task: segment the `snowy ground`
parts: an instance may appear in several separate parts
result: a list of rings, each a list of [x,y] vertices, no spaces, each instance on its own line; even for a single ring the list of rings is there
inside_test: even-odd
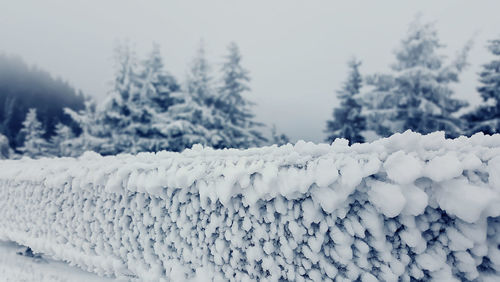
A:
[[[100,277],[96,275],[71,266],[63,262],[56,261],[42,256],[42,259],[37,259],[16,254],[21,248],[19,245],[9,242],[0,241],[0,282],[5,282],[9,281],[16,282],[60,282],[64,281],[73,282],[108,282],[112,281],[117,282],[123,282],[127,280],[122,280]]]

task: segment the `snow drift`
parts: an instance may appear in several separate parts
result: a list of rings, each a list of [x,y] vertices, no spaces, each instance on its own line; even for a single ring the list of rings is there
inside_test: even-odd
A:
[[[79,158],[0,160],[0,240],[11,240],[100,275],[135,277],[147,281],[195,279],[276,281],[282,279],[301,281],[339,280],[390,281],[417,279],[498,279],[500,265],[500,135],[488,136],[480,135],[449,140],[440,132],[424,136],[408,132],[368,144],[347,145],[346,140],[338,139],[331,145],[300,142],[294,145],[243,150],[214,150],[197,146],[182,153],[161,152],[107,157],[88,152]]]

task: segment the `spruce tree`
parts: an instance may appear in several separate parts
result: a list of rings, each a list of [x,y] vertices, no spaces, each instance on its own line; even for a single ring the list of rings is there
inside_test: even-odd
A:
[[[182,134],[178,134],[177,140],[185,140],[179,144],[185,143],[184,148],[188,148],[197,143],[207,146],[218,148],[228,147],[227,142],[224,132],[223,122],[224,118],[221,111],[217,109],[215,104],[216,98],[211,70],[211,66],[205,56],[205,49],[202,41],[191,64],[186,80],[185,87],[185,91],[180,92],[175,95],[183,103],[178,103],[172,106],[169,110],[170,114],[175,121],[174,125],[185,129]]]
[[[466,132],[471,135],[477,132],[482,132],[486,134],[491,134],[500,133],[500,39],[490,40],[487,47],[489,51],[495,56],[495,59],[488,63],[482,66],[482,70],[479,74],[479,80],[481,84],[477,89],[483,100],[486,104],[480,106],[470,113],[463,116],[468,121],[469,127]]]
[[[69,156],[76,157],[87,151],[93,151],[105,155],[112,155],[117,153],[116,150],[115,144],[112,139],[112,132],[110,129],[110,125],[104,123],[103,112],[98,110],[95,101],[88,99],[85,103],[85,109],[75,112],[74,110],[67,108],[64,109],[65,113],[70,116],[73,121],[77,123],[81,131],[79,135],[69,140],[68,148]]]
[[[228,52],[221,70],[222,72],[222,78],[221,85],[218,90],[218,94],[215,103],[216,112],[220,113],[223,130],[222,134],[223,138],[222,147],[228,147],[245,148],[259,146],[268,141],[262,135],[258,128],[264,125],[253,120],[255,116],[249,108],[255,104],[244,97],[244,93],[250,90],[248,84],[250,80],[249,72],[241,66],[241,56],[238,46],[233,42],[228,47]]]
[[[171,150],[171,141],[166,130],[168,124],[172,123],[172,120],[168,113],[170,107],[175,104],[182,102],[173,94],[180,91],[180,87],[175,78],[164,69],[163,59],[161,55],[159,45],[154,44],[152,50],[144,61],[141,62],[135,76],[135,81],[133,85],[135,89],[128,104],[130,111],[129,122],[124,131],[132,141],[132,147],[127,151],[134,153],[144,151],[148,151]]]
[[[211,106],[214,102],[214,98],[213,79],[211,75],[211,68],[206,58],[206,54],[204,44],[202,40],[197,51],[197,53],[193,61],[192,61],[186,81],[186,90],[199,105]]]
[[[151,85],[145,89],[150,89],[150,93],[157,93],[146,98],[147,103],[143,103],[142,107],[148,109],[154,109],[154,111],[149,111],[151,119],[147,125],[150,130],[150,136],[151,148],[145,148],[146,151],[156,151],[160,150],[181,151],[195,144],[211,145],[209,141],[209,130],[204,127],[209,127],[209,119],[208,98],[206,99],[211,88],[210,81],[208,74],[209,68],[202,50],[195,59],[189,75],[187,81],[185,89],[181,89],[175,78],[163,70],[163,65],[159,52],[153,50],[149,59],[145,61],[144,69],[149,75],[149,79],[144,80],[143,86]],[[155,68],[151,66],[151,62],[158,62],[154,65],[159,66]],[[166,103],[160,103],[157,101],[166,101]]]
[[[199,128],[192,124],[191,115],[186,115],[183,107],[190,102],[188,98],[182,91],[175,78],[164,69],[164,65],[158,45],[154,45],[152,50],[146,59],[139,63],[135,61],[133,53],[127,48],[121,47],[117,52],[118,69],[115,81],[115,86],[103,110],[104,122],[109,129],[113,140],[121,140],[114,142],[116,153],[124,152],[129,153],[135,153],[145,151],[157,151],[161,150],[180,151],[191,146],[195,143],[204,143],[200,136]]]
[[[346,138],[351,144],[364,142],[364,138],[361,134],[366,127],[365,117],[361,115],[361,107],[356,100],[355,95],[359,94],[362,86],[362,77],[359,71],[360,62],[353,58],[348,64],[349,68],[349,75],[342,88],[336,93],[340,101],[340,107],[334,109],[332,120],[327,121],[327,127],[325,131],[328,135],[325,141],[332,143],[336,138]]]
[[[153,47],[147,58],[141,63],[142,70],[139,71],[137,84],[140,89],[138,94],[141,105],[150,107],[154,109],[158,112],[164,112],[168,110],[168,107],[175,103],[175,98],[171,97],[171,93],[180,91],[180,86],[175,78],[170,73],[165,70],[163,59],[160,50],[160,46],[157,44],[153,44]]]
[[[137,80],[137,59],[135,53],[128,43],[123,43],[116,46],[114,55],[115,59],[115,72],[114,87],[104,102],[104,106],[102,110],[102,121],[110,136],[111,146],[111,154],[116,154],[124,152],[130,152],[134,146],[135,138],[127,130],[132,121],[133,110],[131,100],[139,102]]]
[[[455,137],[462,134],[462,122],[452,115],[469,104],[465,101],[454,99],[451,84],[458,82],[459,75],[466,66],[466,58],[471,44],[467,44],[454,61],[447,65],[445,63],[445,57],[439,53],[443,46],[439,40],[435,26],[431,23],[422,24],[418,19],[410,25],[407,36],[401,41],[401,45],[396,52],[396,62],[391,68],[394,73],[386,75],[380,74],[373,77],[367,81],[374,87],[374,91],[365,94],[364,102],[369,110],[367,112],[369,116],[368,129],[374,129],[379,135],[384,136],[397,132],[402,132],[409,129],[424,134],[440,130],[444,131],[448,137]]]
[[[19,148],[19,151],[24,155],[33,158],[37,158],[41,157],[48,156],[49,152],[49,143],[42,137],[45,133],[41,123],[37,117],[37,112],[35,108],[30,108],[28,112],[25,119],[22,124],[23,126],[20,131],[20,133],[24,141],[22,147]]]

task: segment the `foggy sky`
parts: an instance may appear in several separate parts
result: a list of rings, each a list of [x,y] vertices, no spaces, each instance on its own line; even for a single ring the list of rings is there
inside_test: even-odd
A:
[[[335,93],[346,76],[346,63],[350,57],[355,56],[363,61],[361,69],[363,74],[387,70],[394,59],[393,51],[399,44],[415,14],[421,11],[424,20],[436,21],[442,43],[447,45],[447,53],[451,58],[473,36],[475,44],[469,58],[471,66],[462,76],[462,81],[456,89],[458,96],[472,101],[473,105],[479,103],[479,97],[475,90],[479,66],[491,58],[485,48],[486,40],[500,36],[500,1],[327,1],[126,1],[122,0],[90,1],[22,1],[0,0],[0,52],[21,55],[28,64],[35,64],[66,80],[85,93],[97,97],[103,97],[109,91],[113,73],[112,50],[116,39],[128,39],[133,43],[139,55],[145,55],[151,48],[153,42],[160,43],[167,70],[183,81],[189,64],[201,39],[205,41],[208,57],[216,71],[219,67],[228,42],[237,41],[243,55],[243,65],[252,72],[251,94],[248,98],[257,103],[254,109],[258,119],[270,125],[274,123],[294,140],[303,139],[318,142],[325,138],[323,130],[336,102]]]

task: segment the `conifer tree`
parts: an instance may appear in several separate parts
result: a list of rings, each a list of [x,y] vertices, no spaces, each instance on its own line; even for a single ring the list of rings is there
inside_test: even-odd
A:
[[[117,154],[123,152],[130,152],[134,146],[134,141],[135,137],[125,130],[130,126],[132,120],[133,110],[131,101],[139,102],[137,79],[137,61],[136,54],[127,42],[122,44],[118,44],[115,49],[115,74],[114,87],[104,102],[103,108],[100,112],[102,113],[102,122],[106,128],[110,136],[111,146],[111,154]],[[92,115],[88,111],[87,114]]]
[[[452,115],[469,104],[453,97],[452,84],[458,82],[460,74],[467,64],[466,58],[471,45],[467,44],[454,61],[447,65],[445,63],[445,57],[439,53],[443,46],[439,40],[435,26],[431,23],[422,24],[418,18],[410,25],[407,36],[401,41],[401,45],[396,52],[396,63],[391,67],[393,74],[380,74],[368,79],[368,83],[374,86],[374,91],[368,93],[364,99],[369,117],[368,129],[374,129],[379,135],[384,136],[397,132],[402,132],[409,129],[424,134],[440,130],[444,131],[448,137],[455,137],[462,134],[462,122]],[[383,85],[377,85],[378,81]]]
[[[247,148],[261,145],[267,141],[262,135],[258,128],[264,125],[253,120],[255,116],[249,108],[255,104],[244,97],[244,93],[250,90],[248,84],[250,80],[249,72],[241,66],[241,55],[238,46],[233,42],[228,47],[228,52],[221,70],[222,72],[222,80],[215,103],[216,110],[220,112],[223,119],[219,122],[223,123],[223,147]]]
[[[214,103],[214,98],[213,79],[211,75],[211,68],[206,58],[205,46],[202,40],[198,49],[195,57],[191,64],[191,65],[186,81],[186,88],[187,92],[191,94],[193,100],[197,102],[200,105],[205,105],[210,106]]]
[[[123,47],[117,51],[118,70],[115,82],[115,87],[103,111],[104,115],[104,122],[110,130],[112,140],[121,140],[115,143],[115,153],[125,152],[134,153],[145,151],[157,151],[161,150],[178,151],[191,147],[195,143],[204,143],[200,138],[199,127],[192,125],[191,115],[186,115],[184,106],[189,102],[188,97],[181,90],[175,78],[164,69],[164,65],[158,45],[154,45],[152,51],[144,62],[136,63],[132,52],[128,49]]]
[[[186,80],[185,91],[176,93],[176,97],[183,102],[173,105],[169,110],[169,112],[175,122],[173,125],[186,129],[184,133],[178,135],[178,139],[184,139],[184,148],[188,148],[196,143],[217,148],[226,148],[228,143],[224,134],[223,119],[222,112],[215,105],[216,96],[211,73],[211,67],[205,56],[205,49],[202,41],[191,64]]]
[[[155,43],[146,60],[143,61],[141,65],[142,69],[138,75],[139,95],[142,102],[141,104],[152,108],[159,112],[164,112],[168,110],[168,107],[175,103],[175,98],[171,97],[171,93],[180,91],[180,86],[174,77],[165,70],[164,64],[159,45]]]
[[[342,88],[336,93],[340,101],[340,106],[333,111],[333,119],[328,121],[327,122],[327,128],[325,131],[328,135],[325,141],[332,143],[336,138],[346,138],[351,144],[364,142],[364,138],[361,134],[364,129],[365,131],[366,124],[365,117],[361,115],[361,107],[356,100],[355,96],[360,93],[360,90],[362,86],[362,77],[359,71],[360,62],[353,58],[348,64],[349,68],[349,75]]]
[[[182,102],[176,97],[175,93],[180,91],[180,87],[175,78],[164,69],[163,59],[161,55],[159,45],[154,44],[152,50],[149,54],[146,60],[142,61],[136,73],[136,78],[134,84],[136,90],[132,93],[132,98],[128,103],[130,111],[129,122],[124,131],[132,142],[132,146],[128,152],[134,153],[144,151],[172,150],[170,145],[173,141],[169,139],[168,124],[172,123],[172,119],[168,113],[170,107],[175,104]]]
[[[500,39],[490,40],[487,46],[489,50],[495,57],[495,59],[488,63],[482,66],[482,70],[479,74],[479,80],[481,84],[477,89],[485,103],[470,113],[463,116],[468,121],[469,127],[467,130],[468,135],[471,135],[477,132],[482,132],[486,134],[491,134],[500,133]]]
[[[23,153],[23,155],[28,156],[32,158],[37,158],[41,157],[48,156],[49,152],[49,143],[42,137],[45,133],[41,123],[37,117],[37,113],[36,109],[32,108],[28,112],[25,119],[22,124],[23,126],[20,132],[21,136],[23,136],[23,146],[19,148],[19,151]]]
[[[70,116],[72,120],[76,122],[80,128],[81,132],[78,136],[71,139],[68,145],[71,148],[69,156],[76,157],[87,151],[93,151],[105,155],[112,155],[117,153],[116,150],[115,144],[112,139],[112,132],[110,129],[110,125],[104,123],[103,112],[98,110],[95,101],[88,99],[85,103],[85,109],[75,112],[74,110],[67,108],[64,109],[65,113]]]

